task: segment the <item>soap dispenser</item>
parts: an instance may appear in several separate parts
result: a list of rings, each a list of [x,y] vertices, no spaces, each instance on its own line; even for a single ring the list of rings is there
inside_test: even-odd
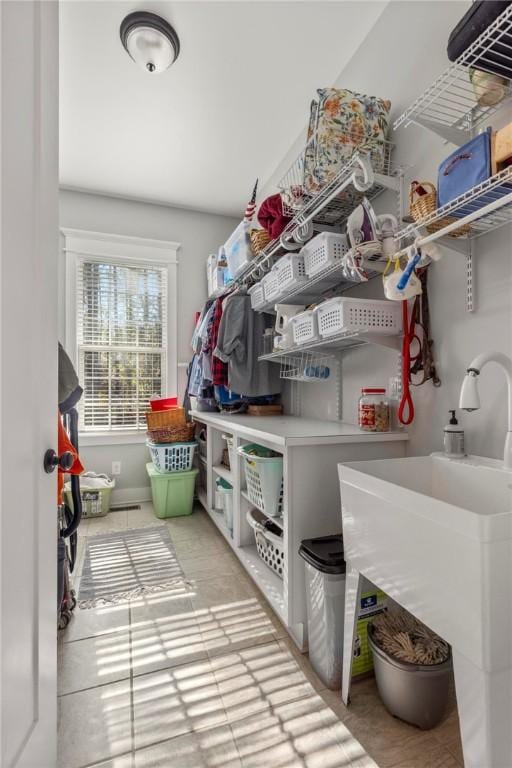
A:
[[[444,451],[445,455],[451,458],[460,458],[465,456],[464,437],[464,430],[459,426],[455,410],[450,410],[451,417],[448,424],[444,427]]]

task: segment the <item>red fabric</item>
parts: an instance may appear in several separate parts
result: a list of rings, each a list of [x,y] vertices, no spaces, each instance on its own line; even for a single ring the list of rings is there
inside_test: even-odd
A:
[[[228,365],[212,354],[212,383],[216,386],[228,386]],[[214,350],[217,345],[218,333],[222,317],[223,307],[223,302],[226,297],[223,297],[216,300],[213,317],[210,336],[211,342],[211,349]]]
[[[258,220],[260,224],[268,233],[273,240],[279,237],[291,219],[291,217],[285,216],[283,212],[282,202],[280,194],[275,194],[265,199],[260,206],[258,213]]]
[[[71,452],[74,458],[74,462],[68,474],[74,474],[79,475],[85,470],[81,462],[77,451],[71,442],[64,427],[61,417],[59,413],[58,422],[58,455],[60,456],[67,451]],[[58,467],[58,504],[62,504],[62,495],[64,484],[64,472]]]

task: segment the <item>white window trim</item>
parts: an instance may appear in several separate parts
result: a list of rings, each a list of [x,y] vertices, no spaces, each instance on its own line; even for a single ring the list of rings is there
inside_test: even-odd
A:
[[[61,228],[61,232],[64,238],[65,317],[65,342],[66,350],[74,364],[78,369],[78,350],[76,320],[76,282],[78,257],[104,258],[110,260],[146,262],[167,268],[167,295],[168,299],[167,314],[168,323],[167,334],[167,356],[166,384],[168,392],[178,392],[178,275],[180,243],[176,242],[95,232],[86,230]],[[81,446],[117,444],[143,443],[146,439],[145,432],[116,430],[105,432],[82,432],[79,436]]]

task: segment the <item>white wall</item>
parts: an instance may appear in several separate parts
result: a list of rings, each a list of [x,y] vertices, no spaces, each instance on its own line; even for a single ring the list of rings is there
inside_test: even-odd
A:
[[[432,332],[435,344],[435,356],[442,385],[438,390],[429,383],[412,390],[416,411],[415,423],[410,427],[409,454],[425,454],[442,448],[442,432],[450,408],[457,408],[460,384],[466,368],[473,356],[484,350],[495,349],[512,354],[512,226],[508,226],[476,242],[476,310],[473,315],[465,312],[466,277],[464,256],[453,250],[445,249],[442,261],[432,266],[429,272],[429,291]],[[365,93],[391,98],[394,119],[447,67],[446,42],[449,33],[468,5],[458,2],[394,2],[389,4],[360,49],[338,79],[337,85]],[[496,366],[490,365],[481,376],[482,410],[476,413],[460,415],[466,431],[467,447],[471,452],[498,458],[502,455],[506,426],[506,389],[504,376]],[[389,377],[396,373],[397,356],[389,351],[370,346],[349,352],[344,358],[342,387],[345,419],[353,423],[357,421],[357,402],[361,386],[387,386]],[[454,149],[452,145],[416,126],[399,129],[392,139],[397,143],[397,157],[402,163],[412,165],[407,178],[436,181],[438,162]],[[382,284],[378,278],[369,284],[352,290],[352,295],[382,297]],[[387,209],[394,211],[394,203],[381,197],[376,205],[380,212]],[[311,411],[321,417],[326,413],[320,395]],[[498,127],[512,119],[512,111],[500,116]]]
[[[193,328],[194,315],[201,307],[206,297],[206,278],[205,263],[207,254],[216,251],[233,229],[238,221],[228,217],[104,196],[66,190],[60,190],[60,226],[100,232],[176,241],[180,243],[178,278],[178,362],[188,362],[191,355],[189,344]],[[136,495],[148,497],[148,481],[144,466],[148,460],[147,449],[143,444],[127,445],[109,445],[82,447],[81,454],[87,469],[111,474],[111,462],[119,459],[122,463],[122,474],[116,480],[117,487],[122,493],[117,495],[117,499]],[[65,313],[63,274],[61,269],[59,320],[60,339],[64,339]],[[180,387],[183,388],[184,369],[179,368]],[[61,253],[61,266],[65,257]]]

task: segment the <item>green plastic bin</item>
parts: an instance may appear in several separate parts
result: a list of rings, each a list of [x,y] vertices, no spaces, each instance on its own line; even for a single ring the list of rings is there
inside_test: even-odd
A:
[[[160,519],[171,517],[190,515],[193,509],[194,490],[198,469],[164,474],[158,472],[152,463],[147,463],[146,468],[151,484],[154,512],[155,516]]]

